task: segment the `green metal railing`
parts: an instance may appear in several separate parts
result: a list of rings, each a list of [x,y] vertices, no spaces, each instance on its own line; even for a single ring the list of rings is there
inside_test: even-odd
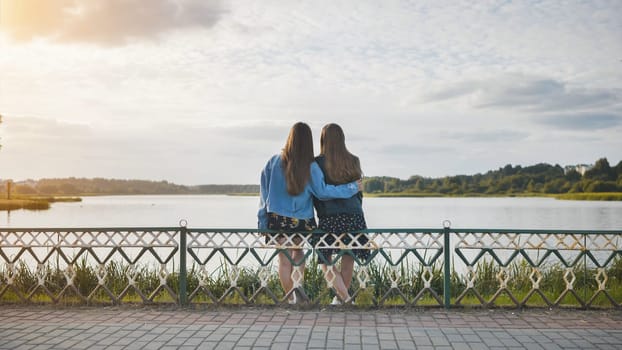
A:
[[[507,297],[509,305],[519,307],[528,306],[531,299],[537,296],[546,307],[571,305],[583,308],[609,306],[619,308],[622,295],[622,236],[620,231],[554,230],[484,230],[471,229],[457,230],[449,229],[457,241],[454,246],[457,259],[466,266],[466,286],[462,292],[455,300],[455,305],[460,305],[469,293],[483,305],[492,306],[503,294]],[[487,301],[475,284],[478,274],[478,268],[488,271],[497,283],[492,290],[493,294]]]
[[[198,229],[185,227],[101,228],[20,228],[0,229],[0,303],[53,303],[76,304],[169,303],[183,305],[287,305],[287,294],[281,289],[276,272],[277,255],[289,248],[302,249],[305,255],[304,264],[293,262],[297,278],[295,288],[303,303],[310,305],[328,304],[334,295],[330,278],[321,271],[316,253],[318,249],[336,249],[338,253],[330,264],[339,264],[346,252],[367,251],[366,258],[355,257],[355,270],[350,291],[358,307],[372,306],[471,307],[544,307],[619,308],[622,303],[622,231],[454,229],[446,222],[441,229],[370,229],[348,235],[330,235],[317,231],[284,241],[256,229]]]

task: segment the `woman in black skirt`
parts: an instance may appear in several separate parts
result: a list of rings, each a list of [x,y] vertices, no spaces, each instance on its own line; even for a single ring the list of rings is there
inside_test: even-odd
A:
[[[363,235],[358,236],[356,242],[352,244],[351,236],[356,234],[356,232],[367,228],[362,207],[362,192],[359,192],[350,198],[325,201],[314,199],[314,204],[319,220],[319,228],[325,231],[328,235],[322,241],[314,240],[314,245],[317,250],[319,262],[328,282],[332,280],[334,289],[338,297],[334,298],[332,303],[337,304],[350,301],[349,288],[352,280],[355,256],[361,262],[366,261],[370,255],[368,249],[363,249],[369,239]],[[328,184],[337,185],[361,179],[362,173],[359,159],[348,151],[345,144],[345,136],[340,126],[336,124],[328,124],[322,130],[320,141],[321,153],[315,160],[322,170]],[[353,249],[341,251],[335,248],[336,236],[340,243],[350,245]],[[335,253],[343,254],[341,258],[341,269],[339,270],[332,259]],[[320,248],[327,245],[334,248]]]

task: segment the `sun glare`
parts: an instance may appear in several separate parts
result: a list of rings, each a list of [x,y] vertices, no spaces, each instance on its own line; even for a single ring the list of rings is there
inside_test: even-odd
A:
[[[27,40],[37,36],[54,34],[52,33],[58,29],[62,22],[63,14],[65,10],[65,6],[60,6],[65,0],[51,0],[47,1],[29,0],[0,0],[0,29],[16,40]]]

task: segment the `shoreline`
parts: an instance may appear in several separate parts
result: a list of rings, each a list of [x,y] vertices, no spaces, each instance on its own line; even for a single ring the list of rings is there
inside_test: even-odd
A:
[[[559,200],[595,201],[622,201],[622,192],[602,192],[574,193],[551,194],[533,193],[521,193],[499,194],[479,194],[475,193],[465,194],[452,194],[430,193],[407,193],[397,192],[395,193],[364,193],[364,196],[372,198],[538,198],[536,197],[553,198]]]

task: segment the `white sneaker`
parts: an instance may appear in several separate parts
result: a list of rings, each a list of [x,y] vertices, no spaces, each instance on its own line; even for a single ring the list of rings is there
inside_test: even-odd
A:
[[[330,305],[341,305],[342,303],[337,296],[334,296],[334,297],[331,302]]]
[[[294,293],[292,293],[288,299],[288,304],[293,305],[295,305],[297,303],[297,299],[295,291]]]

